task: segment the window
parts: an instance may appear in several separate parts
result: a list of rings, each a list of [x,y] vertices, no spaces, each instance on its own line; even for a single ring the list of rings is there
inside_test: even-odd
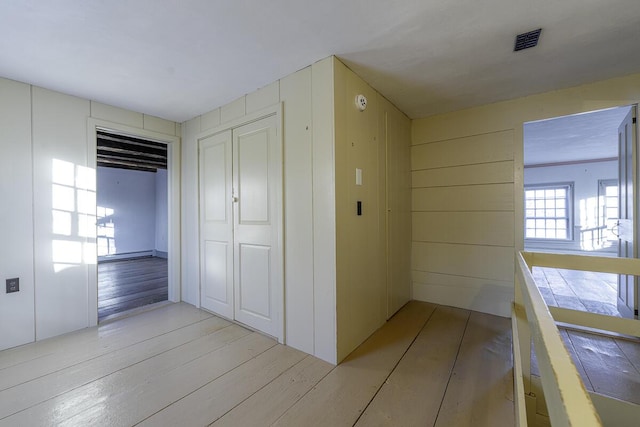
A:
[[[619,217],[618,202],[618,184],[617,180],[599,180],[598,197],[598,208],[599,226],[606,228],[604,234],[604,238],[608,240],[616,240],[617,238],[611,231],[616,222]]]
[[[572,238],[571,231],[572,226],[571,215],[572,184],[552,184],[554,185],[534,186],[525,186],[525,239],[547,239],[568,240]]]

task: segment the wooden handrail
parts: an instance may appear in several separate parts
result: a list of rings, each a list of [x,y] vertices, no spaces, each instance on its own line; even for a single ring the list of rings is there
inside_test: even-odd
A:
[[[516,285],[521,287],[520,292],[516,292],[516,309],[519,303],[523,305],[534,342],[536,354],[541,375],[541,380],[552,426],[571,426],[590,427],[602,426],[600,419],[567,350],[563,343],[554,320],[535,283],[525,258],[526,257],[537,265],[541,262],[552,263],[544,256],[539,259],[536,254],[528,253],[524,254],[517,252],[516,257]],[[526,353],[520,357],[530,357]]]
[[[638,259],[594,256],[586,255],[573,255],[530,252],[524,252],[523,255],[527,261],[528,267],[536,266],[596,272],[635,275],[640,275],[640,263]]]

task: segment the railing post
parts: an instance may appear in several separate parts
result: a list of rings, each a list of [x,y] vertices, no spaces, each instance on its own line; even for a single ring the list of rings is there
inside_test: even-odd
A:
[[[524,307],[521,284],[516,274],[515,283],[515,298],[514,313],[516,316],[519,338],[519,345],[521,358],[521,362],[525,394],[528,395],[531,393],[531,334]]]

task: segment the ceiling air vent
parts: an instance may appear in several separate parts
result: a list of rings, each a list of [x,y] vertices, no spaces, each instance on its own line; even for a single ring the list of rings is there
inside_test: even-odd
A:
[[[518,51],[534,47],[538,44],[539,37],[541,32],[541,28],[536,30],[525,33],[520,34],[516,36],[514,51]]]

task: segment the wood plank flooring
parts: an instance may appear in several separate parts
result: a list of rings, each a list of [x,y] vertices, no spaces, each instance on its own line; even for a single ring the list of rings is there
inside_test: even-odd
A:
[[[70,334],[0,352],[0,426],[98,425],[121,426],[141,425],[288,426],[512,426],[514,422],[510,323],[508,319],[420,302],[410,302],[337,367],[183,303],[173,304]]]
[[[98,320],[102,321],[112,315],[143,306],[168,300],[168,269],[167,260],[159,257],[146,257],[125,260],[102,262],[98,264]]]
[[[549,268],[534,267],[532,273],[538,287],[547,305],[613,316],[623,317],[617,308],[617,275],[613,274]]]
[[[636,404],[640,404],[640,340],[632,340],[617,338],[560,328],[561,337],[574,362],[587,390]],[[532,374],[539,376],[535,354],[532,357]]]

